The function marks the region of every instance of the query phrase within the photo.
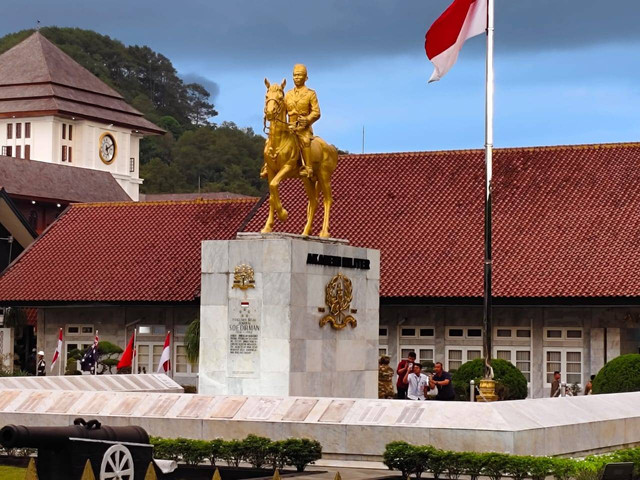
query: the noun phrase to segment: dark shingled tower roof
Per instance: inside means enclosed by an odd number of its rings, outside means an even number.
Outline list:
[[[83,67],[39,33],[35,33],[0,56],[0,117],[57,115],[112,122],[114,124],[149,134],[162,134],[163,130],[143,117],[142,113],[128,105],[122,96]]]

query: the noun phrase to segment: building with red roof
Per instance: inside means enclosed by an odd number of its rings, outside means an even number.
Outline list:
[[[187,362],[182,341],[187,325],[199,315],[200,279],[200,245],[203,240],[233,238],[257,202],[256,197],[227,200],[202,200],[175,202],[123,202],[72,204],[49,229],[0,276],[0,293],[2,305],[39,307],[38,330],[38,348],[51,353],[56,347],[58,328],[64,328],[64,359],[71,350],[92,344],[95,332],[99,331],[100,338],[124,346],[134,328],[138,326],[138,366],[146,372],[155,371],[167,331],[174,332],[175,377],[185,383],[194,383],[195,373]]]
[[[624,353],[640,352],[640,283],[636,274],[640,265],[640,143],[494,149],[493,274],[494,313],[493,354],[517,365],[529,379],[532,395],[540,396],[548,393],[553,370],[561,370],[563,381],[583,384],[609,359]],[[480,150],[342,155],[332,181],[334,203],[331,212],[331,235],[349,240],[353,245],[381,249],[381,311],[380,352],[390,355],[395,362],[414,349],[422,361],[441,361],[451,371],[482,354],[484,152]],[[285,225],[276,221],[275,230],[300,233],[305,223],[306,197],[300,181],[282,183],[281,198],[290,218]],[[268,212],[268,202],[264,201],[244,231],[261,230]],[[315,233],[320,230],[321,211],[314,222]]]
[[[640,194],[637,189],[640,143],[495,149],[494,160],[494,284],[493,356],[513,362],[529,379],[531,396],[547,395],[553,370],[561,370],[565,382],[583,384],[610,358],[640,349],[640,285],[635,276],[640,258]],[[380,353],[390,355],[395,362],[413,349],[422,362],[442,361],[446,369],[454,370],[466,361],[482,355],[482,307],[484,160],[481,150],[342,155],[333,179],[332,236],[349,240],[353,245],[381,249]],[[267,199],[236,199],[221,201],[162,202],[128,206],[124,204],[73,206],[0,277],[0,303],[41,307],[46,349],[51,350],[57,325],[64,323],[79,329],[116,324],[109,334],[123,345],[132,323],[158,329],[184,324],[197,313],[201,239],[233,238],[236,232],[260,231],[267,216]],[[300,181],[290,180],[282,183],[281,198],[290,215],[286,225],[276,221],[276,230],[300,234],[306,217],[306,198]],[[151,366],[154,350],[159,356],[162,338],[150,336],[145,361]],[[314,228],[319,231],[322,212],[318,212]],[[188,240],[190,248],[180,246]]]

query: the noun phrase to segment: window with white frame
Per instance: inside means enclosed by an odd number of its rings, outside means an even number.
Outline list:
[[[560,348],[544,348],[545,362],[546,384],[552,384],[554,371],[560,371],[562,381],[571,384],[577,383],[582,384],[582,349]]]
[[[459,369],[461,365],[467,362],[482,357],[482,348],[475,346],[451,346],[446,348],[446,370],[451,371]]]
[[[531,366],[531,351],[527,349],[512,347],[503,347],[502,346],[494,348],[494,357],[500,359],[508,361],[518,368],[523,374],[527,380],[527,382],[530,382]]]
[[[153,325],[139,325],[137,331],[139,335],[166,335],[167,331],[167,327],[162,324],[157,324]]]
[[[187,358],[186,349],[185,345],[181,344],[176,344],[175,349],[175,365],[172,365],[175,374],[188,375],[193,375],[197,374],[198,370],[198,364],[193,365],[189,362]]]
[[[406,359],[411,351],[416,354],[416,362],[420,363],[425,362],[434,362],[434,345],[415,345],[409,346],[405,345],[400,347],[401,354],[401,358]]]
[[[482,327],[447,327],[446,332],[446,339],[482,339]]]
[[[150,342],[140,343],[137,344],[137,361],[138,373],[156,373],[161,356],[164,347],[164,343],[157,342]]]
[[[388,355],[388,347],[386,346],[379,346],[379,357],[384,355]]]
[[[573,327],[550,327],[544,329],[544,338],[546,341],[569,340],[578,340],[582,339],[583,332],[581,328]]]
[[[66,335],[94,335],[94,325],[78,324],[70,324],[66,326]]]
[[[496,327],[494,330],[494,338],[501,340],[529,340],[531,337],[531,328],[511,327]]]
[[[379,330],[379,339],[387,339],[388,337],[388,328],[386,327],[380,327]]]
[[[413,338],[420,339],[433,339],[435,335],[435,331],[434,327],[428,326],[400,326],[400,338],[409,339]]]

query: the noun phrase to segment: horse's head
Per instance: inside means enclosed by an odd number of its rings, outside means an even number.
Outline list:
[[[283,79],[282,84],[273,83],[272,85],[265,77],[264,81],[267,89],[265,100],[264,114],[267,121],[272,121],[284,111],[284,88],[286,84],[286,79]]]

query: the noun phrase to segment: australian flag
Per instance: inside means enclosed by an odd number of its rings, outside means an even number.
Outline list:
[[[93,345],[88,348],[80,362],[82,371],[86,371],[94,373],[98,359],[98,338],[96,334],[96,338]]]

